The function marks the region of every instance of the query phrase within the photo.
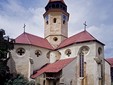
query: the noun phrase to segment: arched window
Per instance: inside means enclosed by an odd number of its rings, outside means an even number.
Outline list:
[[[54,17],[53,22],[56,23],[57,19],[55,18]]]
[[[82,46],[79,51],[79,76],[82,77],[86,76],[86,64],[87,64],[85,60],[85,56],[89,53],[90,48],[87,46]]]
[[[59,4],[56,4],[56,8],[59,8]]]
[[[65,20],[63,20],[63,24],[65,24]]]
[[[84,77],[84,54],[81,53],[79,57],[79,66],[80,64],[79,69],[79,73],[80,77]]]
[[[60,5],[61,10],[62,9],[62,5]]]
[[[62,15],[63,23],[64,25],[66,23],[67,19],[66,15]]]
[[[55,8],[55,4],[52,4],[52,8]]]
[[[48,19],[49,19],[48,15],[45,16],[46,24],[50,23],[49,22]]]

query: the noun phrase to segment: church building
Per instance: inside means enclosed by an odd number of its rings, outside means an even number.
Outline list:
[[[67,11],[67,6],[64,0],[49,0],[49,1],[45,7],[45,13],[43,14],[44,22],[44,38],[25,32],[18,36],[15,40],[16,42],[14,46],[14,50],[11,51],[11,56],[10,63],[9,65],[12,73],[20,73],[27,77],[30,81],[32,79],[35,81],[36,85],[111,85],[110,68],[110,63],[104,59],[104,44],[91,35],[86,29],[70,37],[68,37],[68,28],[69,14]]]

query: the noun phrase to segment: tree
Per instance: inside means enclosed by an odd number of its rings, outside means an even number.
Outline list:
[[[35,85],[35,82],[33,81],[28,81],[28,79],[22,75],[20,74],[18,74],[14,76],[12,75],[9,80],[6,81],[5,85]]]
[[[5,81],[10,77],[9,66],[8,68],[7,63],[10,58],[11,57],[7,55],[10,54],[10,49],[11,51],[14,47],[14,39],[11,39],[7,36],[3,36],[5,35],[5,31],[2,29],[0,29],[0,84],[3,85],[4,85]]]
[[[8,68],[7,63],[10,58],[10,50],[13,50],[14,49],[14,45],[15,41],[14,39],[11,39],[7,36],[3,36],[5,35],[5,31],[2,29],[0,29],[0,85],[35,85],[35,82],[34,81],[30,81],[29,83],[28,79],[23,76],[24,75],[18,74],[10,74],[9,67]]]

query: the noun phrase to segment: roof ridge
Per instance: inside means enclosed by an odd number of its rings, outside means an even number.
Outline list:
[[[86,32],[92,37],[96,40],[97,40],[93,35],[92,36],[90,32],[89,34],[89,32],[85,30],[85,32]]]
[[[27,34],[40,38],[44,39],[44,38],[36,35],[30,34],[32,33],[28,33],[24,32]]]

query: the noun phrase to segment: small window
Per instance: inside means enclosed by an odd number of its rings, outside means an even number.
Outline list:
[[[53,22],[56,23],[57,19],[55,18],[54,17]]]
[[[47,24],[50,22],[46,21],[46,25]]]
[[[63,20],[63,24],[65,24],[65,20]]]
[[[71,50],[69,49],[68,48],[65,52],[65,54],[69,57],[71,54]]]
[[[64,6],[63,9],[64,10],[66,10]]]
[[[62,5],[60,5],[60,8],[62,8]]]
[[[53,3],[52,8],[55,8],[55,4],[54,5]]]
[[[67,17],[64,15],[62,15],[63,23],[64,25],[66,23]]]
[[[59,8],[59,4],[58,5],[57,3],[56,8]]]
[[[51,8],[51,5],[48,7]]]
[[[54,37],[53,40],[56,41],[59,39],[56,37]]]
[[[38,58],[42,53],[40,50],[36,50],[35,53],[35,54]]]
[[[21,56],[25,54],[25,49],[23,48],[18,48],[16,51],[17,54]]]
[[[102,48],[100,46],[98,49],[98,54],[101,55],[102,53]]]
[[[49,18],[48,15],[45,16],[46,24],[50,23],[48,21]]]

